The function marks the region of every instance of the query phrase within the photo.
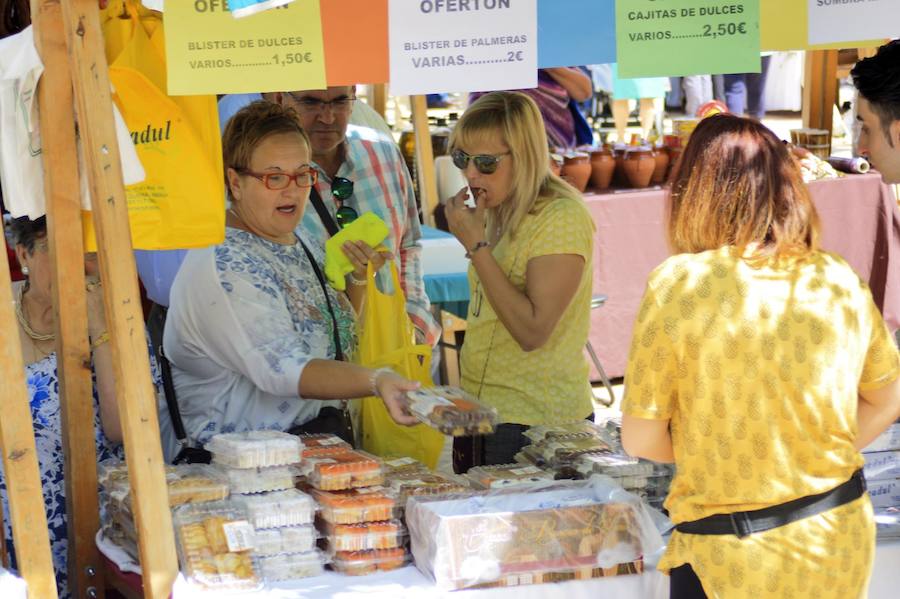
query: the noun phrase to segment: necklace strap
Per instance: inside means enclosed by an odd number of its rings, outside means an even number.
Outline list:
[[[28,336],[35,341],[47,341],[55,338],[55,333],[41,334],[34,331],[27,319],[24,313],[24,299],[25,285],[19,286],[19,289],[15,309],[16,316],[19,323]]]

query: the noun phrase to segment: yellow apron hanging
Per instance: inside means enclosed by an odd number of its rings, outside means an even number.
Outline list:
[[[373,282],[367,286],[365,304],[362,312],[358,359],[361,364],[372,368],[389,367],[409,379],[431,386],[430,370],[431,346],[414,344],[414,329],[406,311],[406,301],[401,287],[396,264],[391,260],[394,293],[390,295],[382,293]],[[432,469],[436,467],[444,442],[444,436],[424,424],[411,427],[400,426],[393,421],[379,398],[370,397],[363,400],[361,411],[362,445],[365,450],[384,458],[411,457],[424,463]],[[373,280],[373,272],[370,264],[369,281]]]

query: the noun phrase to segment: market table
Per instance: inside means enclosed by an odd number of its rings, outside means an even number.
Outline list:
[[[597,227],[593,291],[608,295],[606,306],[592,312],[590,339],[609,377],[624,375],[633,324],[649,273],[670,255],[665,232],[666,193],[662,188],[598,194],[586,193],[585,199]],[[900,327],[900,214],[891,190],[883,184],[878,173],[812,182],[810,190],[822,223],[822,248],[841,255],[871,287],[873,296],[892,331]]]

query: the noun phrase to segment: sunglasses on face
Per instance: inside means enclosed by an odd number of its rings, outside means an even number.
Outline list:
[[[292,175],[285,173],[258,173],[245,169],[236,169],[239,174],[250,176],[255,178],[261,181],[268,190],[284,190],[293,182],[300,188],[308,188],[315,184],[318,178],[318,173],[315,169],[307,167]]]
[[[344,205],[344,201],[348,199],[353,195],[354,187],[353,181],[343,177],[336,177],[332,180],[331,193],[333,198],[337,206],[336,217],[336,221],[340,229],[358,219],[358,213],[353,207]]]
[[[468,166],[470,159],[474,162],[475,166],[479,173],[488,175],[496,172],[500,161],[510,153],[508,152],[496,155],[484,154],[474,155],[470,155],[460,149],[456,149],[450,155],[455,166],[461,170],[465,170]]]

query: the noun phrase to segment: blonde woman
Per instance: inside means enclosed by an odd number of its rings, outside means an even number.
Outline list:
[[[494,434],[483,439],[483,451],[477,451],[473,461],[488,464],[508,463],[527,442],[523,434],[529,426],[567,422],[592,415],[591,392],[583,350],[588,336],[594,225],[579,192],[549,171],[546,133],[538,107],[530,97],[517,92],[494,92],[478,98],[464,114],[451,137],[451,152],[455,165],[462,170],[476,202],[475,209],[465,206],[466,188],[448,202],[446,212],[450,230],[467,250],[470,259],[469,280],[471,292],[466,339],[461,358],[462,387],[498,410],[501,423]]]

